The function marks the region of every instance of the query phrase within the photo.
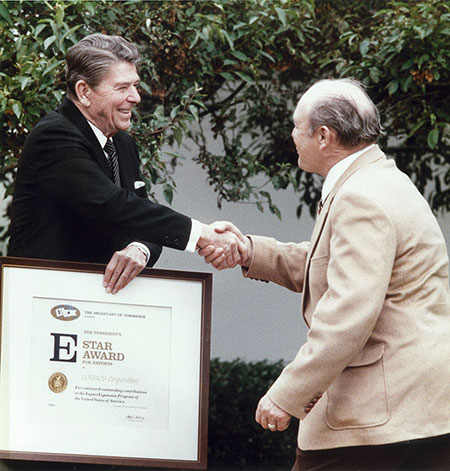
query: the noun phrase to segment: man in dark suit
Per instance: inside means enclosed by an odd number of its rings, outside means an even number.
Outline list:
[[[120,37],[95,34],[83,39],[68,51],[66,64],[67,96],[57,110],[48,114],[34,127],[26,141],[19,163],[12,209],[11,235],[7,254],[13,256],[100,263],[108,263],[104,279],[105,290],[115,293],[126,285],[147,265],[152,266],[158,259],[162,246],[191,251],[210,242],[223,247],[223,255],[239,260],[239,241],[231,232],[224,237],[214,232],[213,227],[201,223],[161,205],[149,202],[139,169],[138,152],[135,143],[125,131],[129,128],[133,107],[141,101],[138,91],[139,78],[136,67],[140,59],[137,47]]]

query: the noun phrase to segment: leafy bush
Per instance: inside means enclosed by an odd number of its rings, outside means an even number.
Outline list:
[[[245,362],[241,360],[235,360],[230,362],[213,359],[211,363],[209,425],[209,443],[208,462],[211,467],[231,466],[260,469],[276,466],[281,470],[284,466],[287,470],[294,463],[297,438],[298,420],[293,419],[288,429],[283,432],[271,432],[263,429],[255,420],[255,411],[259,400],[265,393],[281,372],[283,365],[281,361],[274,363],[266,361],[254,362]]]
[[[205,169],[207,179],[216,192],[219,207],[223,200],[250,202],[281,217],[279,210],[272,202],[270,188],[281,189],[293,186],[299,193],[298,215],[305,206],[313,213],[320,194],[321,178],[297,170],[295,149],[291,141],[292,115],[297,99],[309,84],[321,78],[352,76],[364,82],[381,112],[387,137],[382,144],[388,155],[395,157],[400,168],[410,175],[421,191],[428,190],[433,210],[450,211],[450,111],[447,105],[450,80],[450,3],[445,0],[418,0],[413,2],[390,0],[277,0],[135,1],[65,1],[45,2],[0,0],[0,49],[2,60],[0,75],[0,182],[6,186],[8,195],[12,192],[17,159],[29,131],[39,118],[55,106],[63,95],[62,68],[65,50],[82,37],[93,32],[122,35],[139,45],[142,53],[142,100],[132,131],[141,149],[144,172],[150,193],[155,185],[162,185],[166,201],[172,202],[175,184],[171,171],[187,143],[197,151],[196,162]],[[266,184],[255,186],[255,175],[266,175]],[[169,144],[181,145],[176,153],[164,154]],[[220,151],[212,151],[210,129],[212,133]]]

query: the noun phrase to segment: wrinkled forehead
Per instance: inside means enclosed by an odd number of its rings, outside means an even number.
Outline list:
[[[111,64],[102,78],[99,84],[110,85],[115,85],[132,83],[137,82],[140,80],[135,64],[128,62],[118,61]]]

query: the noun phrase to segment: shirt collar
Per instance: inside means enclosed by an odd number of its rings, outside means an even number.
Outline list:
[[[376,145],[372,144],[346,157],[335,164],[329,171],[325,179],[322,189],[321,201],[324,202],[327,197],[340,177],[350,166],[358,157]]]
[[[92,129],[100,144],[103,150],[108,138],[102,133],[102,131],[89,121],[88,122]]]

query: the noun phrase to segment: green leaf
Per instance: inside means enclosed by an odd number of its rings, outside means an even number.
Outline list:
[[[56,38],[55,36],[50,36],[44,40],[44,49],[47,50],[50,45],[55,42]]]
[[[311,60],[309,55],[306,54],[302,51],[300,51],[300,54],[302,58],[307,64],[311,64]]]
[[[428,133],[427,141],[428,145],[431,149],[434,149],[436,146],[438,142],[439,138],[439,128],[436,127]]]
[[[374,83],[378,83],[380,79],[380,74],[381,76],[380,70],[376,68],[371,68],[369,72],[369,74]]]
[[[53,60],[55,61],[51,61],[45,70],[44,69],[43,76],[44,76],[51,72],[52,71],[61,64],[61,61]]]
[[[139,85],[147,94],[151,95],[152,93],[151,89],[148,85],[148,84],[144,82],[140,82]]]
[[[272,204],[270,204],[269,207],[271,213],[275,214],[278,218],[280,220],[282,219],[280,210],[279,209],[276,205]]]
[[[56,7],[55,21],[58,26],[61,26],[62,23],[64,18],[64,6],[60,4],[57,4]]]
[[[264,51],[259,51],[259,54],[265,57],[274,63],[276,62],[274,58],[269,54]]]
[[[173,134],[176,141],[178,145],[182,145],[181,144],[183,136],[182,131],[179,127],[174,127],[173,129],[172,127]]]
[[[38,25],[37,26],[34,31],[34,35],[35,37],[39,36],[42,31],[46,28],[47,24],[43,23],[42,23]]]
[[[18,77],[18,80],[21,85],[21,91],[23,91],[31,80],[31,77],[27,76],[21,76],[23,77]]]
[[[218,74],[227,80],[232,80],[230,81],[234,80],[234,78],[232,74],[227,72],[220,72],[222,73]]]
[[[60,90],[53,90],[52,94],[53,94],[56,99],[57,102],[60,102],[62,99],[64,95],[63,94]]]
[[[283,25],[283,26],[287,26],[286,13],[283,9],[279,8],[275,8],[277,14],[279,19]]]
[[[22,112],[22,107],[20,103],[16,102],[15,101],[12,105],[12,109],[17,118],[20,119]]]
[[[413,79],[411,75],[410,74],[406,80],[402,80],[401,85],[401,89],[403,92],[407,92],[409,88],[413,82]]]
[[[85,1],[83,5],[85,6],[87,10],[92,16],[95,15],[97,4],[99,2],[95,1]]]
[[[193,42],[192,40],[189,46],[189,49],[195,48],[194,47],[197,43],[200,38],[200,33],[201,32],[197,31],[195,36],[193,40]]]
[[[428,61],[429,59],[429,55],[427,54],[422,55],[419,59],[418,62],[419,69],[421,67],[423,63]]]
[[[188,108],[192,116],[197,120],[198,120],[198,111],[197,107],[191,104]]]
[[[233,49],[234,47],[234,42],[233,40],[228,33],[224,30],[222,32],[223,35],[226,39],[228,43],[230,48]]]
[[[165,117],[164,111],[164,107],[163,105],[159,105],[154,111],[154,116],[158,119],[164,119]]]
[[[61,42],[65,41],[68,37],[71,37],[74,33],[75,32],[82,26],[80,25],[75,25],[75,26],[66,31],[63,35],[61,39]]]
[[[170,114],[170,118],[173,119],[178,115],[180,107],[180,105],[176,105],[171,111]]]
[[[408,138],[412,137],[416,132],[419,129],[424,125],[426,121],[424,120],[420,120],[419,122],[415,124],[408,135]]]
[[[398,90],[399,86],[399,80],[397,79],[393,80],[388,84],[388,91],[390,95],[392,95]]]
[[[167,184],[165,184],[163,188],[163,195],[166,201],[170,204],[172,203],[174,194],[174,190],[173,187]]]
[[[0,4],[0,16],[6,21],[10,24],[12,24],[11,16],[10,15],[8,10],[4,4],[3,2],[1,3]]]
[[[232,51],[232,55],[238,59],[245,62],[246,61],[250,60],[249,59],[247,55],[240,51]]]
[[[408,61],[404,62],[400,70],[403,71],[409,69],[413,66],[414,62],[413,59],[409,59]]]
[[[360,43],[359,48],[360,52],[363,57],[366,56],[367,53],[369,49],[370,43],[370,42],[367,38]]]
[[[243,72],[239,71],[235,71],[234,73],[238,76],[244,81],[249,83],[254,81],[253,80],[248,74],[247,74]]]

